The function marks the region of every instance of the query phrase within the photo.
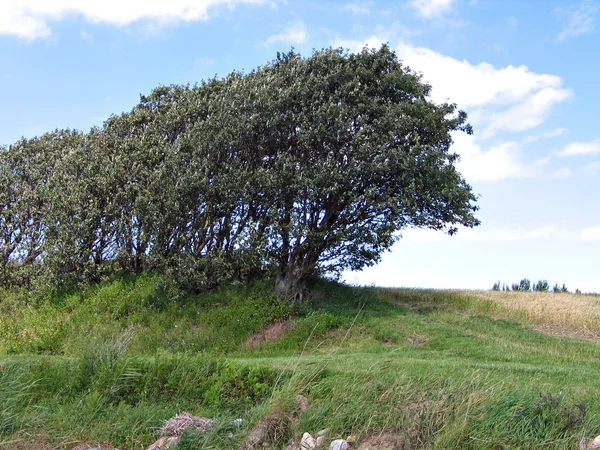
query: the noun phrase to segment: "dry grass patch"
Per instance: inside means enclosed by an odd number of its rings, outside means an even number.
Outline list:
[[[401,433],[382,433],[377,435],[371,436],[362,441],[357,450],[379,450],[383,449],[388,450],[405,450],[418,447],[413,446],[411,447],[410,443],[405,435]]]
[[[531,323],[538,329],[549,334],[585,338],[600,339],[600,296],[594,295],[582,295],[562,293],[538,292],[508,292],[486,291],[456,291],[459,293],[482,301],[495,303],[499,306],[497,313],[501,317],[519,320]]]

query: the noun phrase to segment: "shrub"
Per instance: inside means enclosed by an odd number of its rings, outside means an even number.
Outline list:
[[[549,283],[545,280],[539,280],[538,282],[533,285],[533,290],[539,292],[548,292],[550,288]]]

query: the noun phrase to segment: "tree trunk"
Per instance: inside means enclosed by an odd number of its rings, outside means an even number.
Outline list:
[[[275,289],[277,293],[292,302],[301,302],[307,295],[306,277],[302,270],[296,269],[290,266],[280,269],[276,280]]]

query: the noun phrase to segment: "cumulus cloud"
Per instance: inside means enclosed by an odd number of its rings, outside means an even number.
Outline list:
[[[353,14],[358,15],[365,15],[370,14],[372,6],[375,4],[372,0],[367,2],[359,2],[349,3],[344,5],[343,9],[349,11]]]
[[[411,0],[411,6],[416,9],[417,13],[421,16],[427,18],[437,17],[442,15],[450,10],[455,0]]]
[[[483,127],[482,133],[483,137],[491,137],[502,131],[520,132],[539,126],[551,111],[555,105],[571,97],[571,91],[563,87],[561,78],[554,75],[534,73],[525,66],[516,67],[511,65],[501,68],[497,68],[486,62],[475,64],[443,55],[427,48],[417,47],[401,42],[397,49],[399,57],[412,68],[423,73],[423,78],[433,86],[432,97],[435,101],[441,102],[450,100],[469,112],[473,123]]]
[[[564,134],[567,130],[564,128],[556,128],[556,129],[546,132],[542,135],[544,136],[542,137],[549,138],[560,136]]]
[[[560,156],[585,155],[600,153],[600,138],[592,141],[586,142],[574,142],[569,144],[562,150],[557,154]]]
[[[50,24],[71,15],[80,16],[92,23],[103,23],[119,26],[125,26],[140,21],[147,21],[159,24],[164,24],[179,21],[199,21],[208,19],[209,9],[221,5],[233,6],[237,4],[265,4],[267,0],[84,0],[2,0],[0,4],[0,34],[15,36],[30,40],[49,37],[52,33]]]
[[[396,46],[397,55],[405,64],[423,75],[423,79],[432,85],[432,99],[439,103],[451,101],[469,113],[469,121],[475,126],[475,136],[466,136],[462,133],[454,136],[455,144],[454,149],[462,156],[458,168],[468,180],[496,181],[508,178],[533,176],[539,173],[539,169],[528,167],[523,158],[524,145],[539,140],[539,135],[523,139],[521,143],[511,140],[498,143],[489,143],[489,139],[503,132],[521,132],[541,126],[556,105],[571,97],[571,91],[563,87],[562,79],[556,75],[534,73],[525,66],[509,66],[497,68],[486,62],[474,64],[466,60],[459,60],[423,47],[415,47],[401,40]],[[391,40],[389,36],[374,35],[362,41],[338,39],[334,44],[359,52],[363,47],[378,48],[383,42]],[[541,135],[545,138],[555,137],[565,132],[563,128],[557,128]]]
[[[306,28],[302,22],[293,22],[295,23],[290,23],[286,29],[280,33],[274,34],[268,37],[265,43],[266,45],[270,45],[275,43],[302,44],[306,42],[307,37]]]
[[[491,146],[489,149],[483,149],[477,142],[477,138],[461,133],[455,133],[453,136],[454,144],[453,149],[460,155],[461,159],[457,164],[457,168],[466,179],[470,181],[497,181],[509,178],[525,177],[534,175],[534,169],[527,168],[522,159],[522,150],[520,146],[517,142],[506,142]]]
[[[512,106],[510,108],[493,111],[479,110],[472,114],[477,122],[490,124],[484,128],[483,133],[484,137],[490,137],[501,131],[521,132],[534,128],[542,124],[550,113],[554,105],[563,101],[569,98],[571,94],[569,90],[558,88],[547,87],[533,93],[519,103]]]
[[[568,38],[575,37],[588,33],[594,30],[595,26],[595,19],[598,9],[596,5],[590,1],[584,1],[577,6],[579,7],[572,7],[567,9],[563,8],[557,8],[556,11],[558,14],[560,20],[564,26],[563,30],[556,36],[557,41],[562,41]]]
[[[600,226],[596,226],[594,227],[587,227],[580,230],[579,235],[580,239],[587,242],[592,241],[600,241]]]
[[[425,242],[449,240],[465,242],[509,242],[526,241],[547,239],[580,242],[600,241],[600,226],[593,226],[572,230],[559,227],[555,225],[544,226],[531,228],[521,227],[503,227],[491,228],[479,227],[471,229],[461,229],[456,235],[451,237],[438,231],[425,229],[410,229],[402,232],[402,240],[406,242]]]
[[[573,175],[573,171],[571,169],[567,168],[562,168],[549,175],[553,178],[568,178],[572,176]]]
[[[600,171],[600,161],[594,161],[584,166],[582,170],[585,172],[592,173]]]

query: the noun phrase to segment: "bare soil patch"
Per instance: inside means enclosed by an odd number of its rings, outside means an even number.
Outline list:
[[[250,336],[246,341],[246,345],[251,348],[257,347],[266,344],[276,342],[283,336],[290,326],[290,321],[280,321],[272,324],[268,327]]]
[[[426,344],[429,340],[430,339],[426,336],[422,335],[412,335],[407,337],[407,341],[412,345],[418,346]]]
[[[404,434],[387,432],[377,435],[371,436],[361,442],[357,450],[406,450],[411,448],[410,444]]]

